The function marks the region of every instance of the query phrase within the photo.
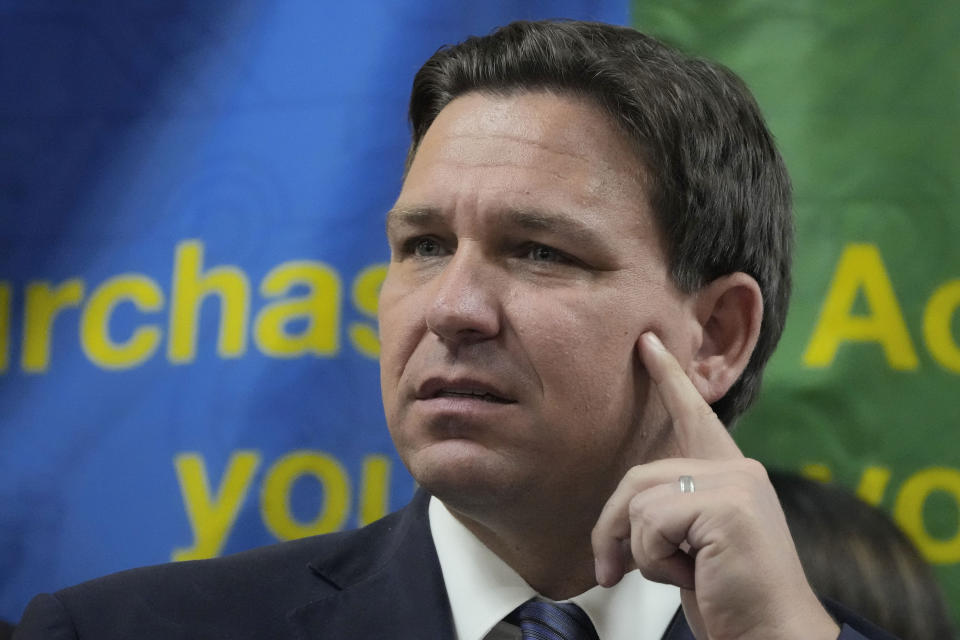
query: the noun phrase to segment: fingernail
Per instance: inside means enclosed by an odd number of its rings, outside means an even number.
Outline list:
[[[605,587],[609,586],[612,580],[612,572],[609,563],[605,562],[598,557],[595,557],[595,571],[598,584]]]
[[[660,350],[664,350],[664,345],[656,334],[651,331],[644,334],[645,338],[651,346]]]
[[[595,574],[598,584],[604,585],[605,575],[605,568],[602,562],[599,557],[595,557]]]

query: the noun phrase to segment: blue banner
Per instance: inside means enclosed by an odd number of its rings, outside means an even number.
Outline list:
[[[439,46],[520,18],[567,17],[627,23],[626,0],[455,2],[248,2],[161,3],[5,2],[0,10],[0,440],[0,617],[16,621],[30,596],[132,566],[228,553],[271,542],[363,524],[407,502],[414,486],[392,451],[379,400],[376,299],[388,254],[383,235],[384,214],[397,194],[408,135],[404,111],[415,69]]]

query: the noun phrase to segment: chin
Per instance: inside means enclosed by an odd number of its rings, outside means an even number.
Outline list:
[[[465,441],[446,441],[428,446],[409,456],[404,456],[404,462],[417,484],[452,508],[466,513],[481,512],[487,509],[501,509],[523,494],[525,485],[522,468],[516,468],[501,456],[474,442]]]

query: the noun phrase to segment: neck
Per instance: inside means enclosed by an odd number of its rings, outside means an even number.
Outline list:
[[[565,600],[584,592],[597,584],[590,534],[599,512],[589,512],[578,520],[572,516],[579,510],[568,509],[549,519],[540,512],[537,518],[504,518],[502,512],[491,518],[469,516],[449,505],[450,512],[485,545],[521,576],[537,593],[554,600]]]
[[[564,600],[583,593],[597,584],[591,534],[603,507],[626,471],[633,465],[662,458],[679,457],[679,452],[669,429],[655,431],[646,444],[643,451],[625,455],[620,473],[609,474],[608,485],[597,485],[595,477],[571,475],[560,486],[551,483],[500,493],[483,490],[481,499],[469,499],[463,491],[436,491],[430,486],[424,487],[443,501],[451,514],[540,594],[554,600]]]

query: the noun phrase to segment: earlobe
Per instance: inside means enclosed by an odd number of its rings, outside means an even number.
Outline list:
[[[748,364],[759,335],[763,309],[762,295],[758,284],[750,275],[738,272],[714,280],[697,293],[696,312],[701,328],[702,338],[691,365],[691,378],[706,401],[712,403],[722,398],[740,376]]]

